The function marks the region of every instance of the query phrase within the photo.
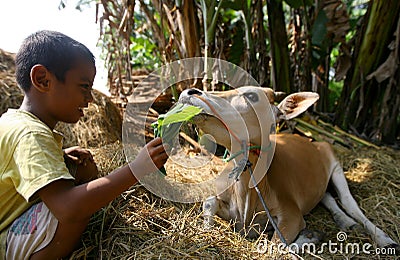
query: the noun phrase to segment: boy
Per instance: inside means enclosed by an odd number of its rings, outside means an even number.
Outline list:
[[[18,110],[10,109],[0,117],[0,225],[1,259],[57,259],[67,256],[73,251],[89,221],[90,216],[137,182],[136,178],[155,171],[165,163],[168,157],[164,149],[160,138],[152,140],[139,153],[135,160],[105,177],[97,178],[97,168],[90,153],[78,147],[62,150],[61,136],[53,130],[57,122],[76,123],[83,114],[83,108],[93,101],[92,86],[96,71],[93,55],[85,46],[65,35],[52,31],[39,31],[26,38],[16,56],[16,78],[25,95],[22,105]]]

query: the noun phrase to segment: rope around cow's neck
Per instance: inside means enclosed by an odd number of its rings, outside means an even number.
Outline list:
[[[289,246],[286,240],[275,222],[258,187],[257,183],[254,177],[252,167],[251,169],[252,163],[248,159],[248,151],[258,149],[262,151],[268,151],[272,146],[271,141],[268,147],[264,147],[256,145],[256,146],[252,145],[248,145],[246,141],[241,141],[236,135],[228,126],[223,120],[222,118],[216,110],[212,105],[212,104],[202,97],[198,95],[193,95],[198,98],[206,104],[214,114],[222,123],[228,132],[242,145],[242,149],[236,153],[230,156],[226,161],[229,161],[235,158],[241,154],[243,154],[247,161],[246,166],[244,170],[247,168],[249,170],[250,176],[257,194],[267,215],[268,218],[279,237],[282,242],[287,247]]]
[[[241,150],[231,155],[229,158],[223,160],[226,162],[228,162],[234,159],[240,155],[245,153],[245,149],[247,149],[249,151],[253,151],[253,150],[265,152],[271,149],[272,145],[271,141],[270,143],[267,147],[263,147],[259,145],[253,145],[247,146],[246,144],[246,148],[241,149]]]

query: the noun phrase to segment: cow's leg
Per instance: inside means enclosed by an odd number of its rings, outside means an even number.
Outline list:
[[[215,221],[214,222],[214,217],[220,207],[219,206],[219,200],[217,200],[216,196],[214,196],[207,198],[203,203],[203,210],[204,224],[206,228],[209,228],[213,226]]]
[[[318,232],[312,231],[305,229],[306,224],[302,215],[300,211],[292,211],[291,213],[287,212],[282,218],[278,217],[278,227],[284,237],[289,245],[291,249],[296,248],[302,248],[303,244],[308,243],[312,243],[317,244],[322,238],[322,233]],[[281,243],[280,239],[276,231],[271,239],[275,243]],[[291,245],[292,243],[297,245]]]
[[[208,228],[214,225],[215,219],[214,221],[214,216],[217,215],[221,217],[223,219],[227,220],[231,219],[231,217],[229,211],[229,205],[216,196],[212,196],[208,198],[203,202],[203,214],[205,227]]]
[[[321,202],[331,213],[336,223],[339,227],[340,229],[344,230],[348,230],[352,229],[358,225],[358,223],[353,219],[346,214],[338,205],[336,201],[329,192],[326,192]]]
[[[282,234],[288,244],[291,244],[305,227],[306,225],[303,217],[300,211],[298,210],[293,210],[289,212],[290,211],[282,212],[277,218],[277,224],[278,228]],[[273,242],[278,243],[282,242],[279,237],[278,233],[275,230],[272,240]]]
[[[378,246],[382,247],[391,246],[398,248],[399,246],[396,242],[392,240],[389,236],[376,226],[364,215],[351,194],[342,168],[339,163],[340,162],[336,162],[332,173],[331,180],[333,185],[336,190],[341,203],[347,214],[359,222],[363,224],[364,227],[371,236]]]

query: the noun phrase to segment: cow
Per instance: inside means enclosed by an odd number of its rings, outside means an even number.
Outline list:
[[[300,244],[314,242],[319,238],[312,232],[305,232],[306,223],[303,216],[311,211],[320,202],[331,212],[336,223],[343,230],[350,230],[361,225],[379,247],[394,247],[398,251],[400,246],[382,230],[374,225],[362,212],[351,194],[342,168],[334,153],[330,144],[325,142],[310,142],[307,138],[294,134],[274,133],[276,119],[291,119],[302,113],[319,99],[318,94],[311,92],[300,92],[289,95],[277,106],[273,105],[275,97],[273,89],[250,86],[246,86],[230,90],[207,92],[194,88],[185,90],[180,94],[179,103],[201,107],[203,112],[193,118],[193,122],[205,133],[213,136],[217,143],[227,148],[233,155],[241,148],[240,141],[247,140],[248,144],[260,148],[256,151],[247,151],[251,170],[256,178],[257,186],[280,232],[287,244],[293,243]],[[249,167],[244,167],[231,186],[214,196],[210,197],[203,202],[203,215],[206,226],[213,226],[215,215],[235,222],[235,228],[250,238],[256,237],[267,228],[268,220],[249,173]],[[339,207],[335,199],[327,190],[329,183],[334,188],[343,208]],[[275,231],[271,240],[279,243],[279,233]],[[271,155],[271,146],[276,147]]]

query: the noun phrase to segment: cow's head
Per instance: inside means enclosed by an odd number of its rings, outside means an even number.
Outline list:
[[[198,89],[188,89],[182,92],[179,99],[180,103],[188,104],[203,108],[203,112],[194,118],[195,124],[206,133],[214,136],[216,142],[228,148],[231,146],[234,139],[247,140],[254,144],[259,145],[266,140],[269,140],[269,134],[274,131],[275,122],[280,119],[290,119],[295,117],[303,112],[319,99],[318,94],[310,92],[302,92],[289,95],[278,106],[274,106],[275,96],[273,89],[248,86],[226,91],[205,92]]]
[[[231,154],[235,154],[239,151],[244,151],[243,144],[248,144],[262,147],[257,155],[249,154],[249,159],[253,164],[253,174],[255,182],[249,182],[250,187],[262,180],[272,160],[275,146],[274,138],[270,134],[275,132],[275,125],[276,121],[282,118],[287,120],[297,116],[318,100],[318,94],[309,92],[304,92],[288,95],[278,106],[274,106],[275,94],[272,89],[250,86],[246,86],[227,91],[215,92],[206,92],[196,89],[188,89],[182,92],[178,102],[196,106],[203,109],[202,113],[194,117],[194,123],[206,133],[212,135],[215,139],[217,143],[229,149]]]

